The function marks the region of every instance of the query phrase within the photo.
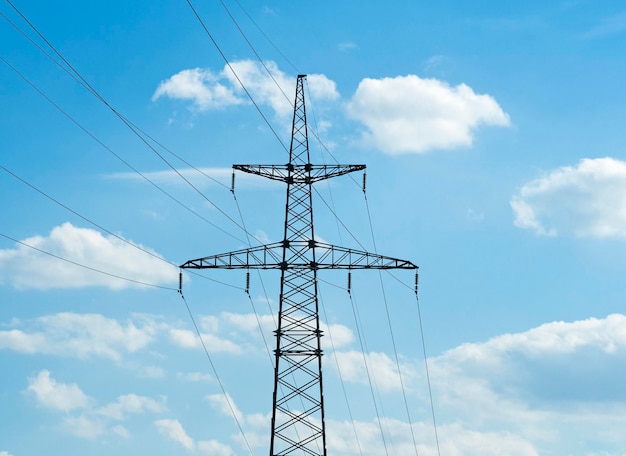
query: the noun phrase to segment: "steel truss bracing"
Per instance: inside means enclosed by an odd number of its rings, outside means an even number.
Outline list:
[[[275,368],[270,456],[279,456],[292,454],[322,456],[327,456],[324,411],[321,336],[318,307],[317,270],[325,269],[418,269],[412,262],[332,245],[315,241],[312,204],[312,184],[322,180],[365,169],[365,165],[313,165],[310,162],[304,93],[305,75],[299,75],[297,79],[289,163],[285,165],[233,165],[234,169],[287,183],[283,242],[275,243],[192,260],[183,264],[181,268],[202,269],[220,268],[229,269],[281,269],[278,327],[276,332]]]

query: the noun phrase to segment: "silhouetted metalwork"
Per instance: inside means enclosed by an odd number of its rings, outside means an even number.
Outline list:
[[[289,163],[285,165],[233,165],[234,169],[287,183],[287,193],[283,241],[276,243],[190,260],[180,267],[194,269],[281,269],[278,327],[276,333],[275,366],[270,456],[297,454],[326,456],[326,442],[323,393],[321,335],[318,307],[317,271],[321,269],[418,269],[412,262],[315,241],[312,204],[312,183],[364,169],[366,165],[312,165],[310,161],[304,93],[305,75],[299,75],[297,79]]]

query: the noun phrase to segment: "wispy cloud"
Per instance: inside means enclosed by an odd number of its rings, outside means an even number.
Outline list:
[[[626,32],[626,12],[621,12],[623,13],[616,14],[603,20],[597,25],[581,35],[581,38],[586,39],[598,38],[610,35],[620,34]]]
[[[339,51],[343,52],[352,51],[350,50],[358,49],[358,45],[356,43],[352,42],[341,42],[343,43],[339,43],[337,47],[338,47]]]

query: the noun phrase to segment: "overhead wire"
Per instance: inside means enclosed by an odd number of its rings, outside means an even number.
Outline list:
[[[394,354],[395,361],[401,388],[406,412],[412,437],[413,445],[416,456],[418,456],[418,450],[409,407],[401,369],[399,359],[393,328],[391,320],[387,298],[382,275],[382,271],[378,270],[380,284],[386,316]],[[374,251],[377,255],[377,249],[369,205],[365,191],[363,191],[364,197],[366,203],[368,219],[373,243]]]
[[[177,289],[175,288],[149,283],[129,278],[105,271],[89,266],[80,263],[42,249],[2,233],[0,233],[1,236],[18,244],[54,258],[85,269],[104,275],[140,285],[149,287],[162,289],[172,291],[177,291]]]
[[[255,455],[247,439],[244,431],[231,400],[219,376],[215,365],[210,355],[199,328],[194,317],[190,307],[181,290],[180,294],[195,329],[197,335],[200,341],[207,359],[212,369],[220,388],[228,406],[232,416],[236,423],[240,433],[250,454],[251,455]]]
[[[355,325],[361,349],[364,365],[375,412],[377,417],[377,421],[386,456],[389,456],[389,452],[387,447],[387,443],[385,437],[385,433],[382,427],[382,421],[374,392],[375,391],[374,384],[367,359],[366,354],[366,348],[360,326],[361,326],[360,321],[353,296],[350,290],[348,293],[355,322]]]
[[[175,197],[157,184],[105,144],[83,125],[79,122],[63,108],[48,96],[14,66],[0,55],[0,60],[21,78],[33,89],[49,103],[60,112],[80,129],[116,158],[138,175],[164,194],[178,204],[196,216],[216,229],[240,242],[244,242],[228,231],[224,229],[207,219]]]
[[[6,0],[9,4],[16,12],[51,50],[59,57],[65,66],[62,65],[33,40],[28,37],[18,26],[11,21],[2,13],[2,17],[6,19],[15,28],[48,57],[73,78],[102,103],[132,131],[139,139],[173,171],[206,201],[225,217],[237,226],[238,228],[243,229],[234,219],[210,199],[175,167],[160,153],[156,149],[144,136],[143,131],[111,105],[72,65],[56,48],[39,30],[10,0]],[[150,140],[155,141],[152,137],[146,135]],[[162,147],[159,142],[154,142]],[[170,150],[165,148],[168,152],[172,153]],[[179,157],[175,153],[174,156]],[[194,167],[197,171],[201,171]]]
[[[288,64],[293,69],[297,72],[299,71],[295,66],[284,54],[267,35],[251,16],[238,0],[234,0],[240,8],[248,18],[262,35],[279,54]]]
[[[254,99],[249,91],[240,78],[230,62],[215,39],[198,12],[191,0],[185,0],[203,29],[232,73],[254,106],[255,108],[272,132],[285,151],[289,154],[289,150],[282,140],[265,115],[258,104]]]
[[[348,397],[343,376],[341,370],[340,364],[337,356],[337,352],[330,327],[328,316],[326,312],[326,308],[323,301],[321,290],[317,289],[320,296],[320,301],[325,321],[327,322],[329,338],[334,359],[342,390],[349,416],[358,449],[360,455],[363,456],[361,445],[352,411]]]
[[[441,456],[437,424],[435,410],[432,391],[426,347],[425,338],[422,321],[422,314],[417,289],[417,284],[416,282],[415,295],[416,303],[418,315],[420,330],[422,347],[425,367],[425,370],[428,388],[434,433],[438,456]]]
[[[71,213],[101,230],[134,248],[139,250],[163,262],[172,266],[178,267],[178,265],[139,245],[123,237],[81,214],[44,191],[18,175],[1,164],[0,165],[0,169],[20,182]],[[242,288],[231,284],[204,276],[195,272],[190,271],[190,273],[209,281],[233,288],[242,289]]]

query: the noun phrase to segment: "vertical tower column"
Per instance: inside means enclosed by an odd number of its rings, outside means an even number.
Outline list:
[[[281,275],[278,327],[276,334],[274,393],[270,456],[290,454],[295,451],[299,454],[326,455],[321,359],[322,355],[319,324],[317,292],[317,271],[315,267],[300,269],[289,268],[290,264],[306,264],[315,265],[315,243],[312,206],[312,185],[304,93],[304,75],[299,75],[297,81],[289,162],[287,166],[287,191],[284,234],[282,245],[283,265]]]

